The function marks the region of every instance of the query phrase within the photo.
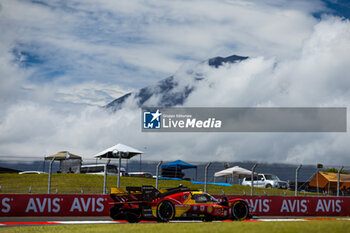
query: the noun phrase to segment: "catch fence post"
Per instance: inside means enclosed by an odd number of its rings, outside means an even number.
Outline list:
[[[337,177],[337,197],[339,197],[340,185],[340,174],[344,167],[345,166],[340,166],[342,167],[338,170]]]
[[[107,178],[107,176],[108,164],[110,163],[110,159],[108,159],[104,167],[104,181],[103,190],[103,194],[106,194]]]
[[[253,183],[254,179],[254,174],[255,168],[256,168],[258,164],[256,162],[252,168],[251,181],[251,196],[253,196],[254,192],[254,181]]]
[[[302,166],[302,164],[301,164],[297,167],[296,171],[295,186],[295,196],[298,196],[297,190],[298,188],[298,177],[299,171]]]
[[[159,177],[159,169],[161,165],[163,162],[164,161],[160,161],[157,166],[156,169],[156,189],[158,189]]]
[[[207,192],[207,183],[208,169],[211,164],[211,162],[210,162],[206,165],[205,170],[205,177],[204,188],[204,192]]]
[[[50,194],[51,188],[51,183],[52,169],[52,165],[55,159],[54,157],[50,162],[49,167],[49,172],[48,187],[48,194]]]
[[[118,154],[118,175],[117,184],[117,188],[120,188],[120,181],[121,165],[122,152],[120,151],[115,151],[117,150],[113,151],[113,152],[114,155]]]

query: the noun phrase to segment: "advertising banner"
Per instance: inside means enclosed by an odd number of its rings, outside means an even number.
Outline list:
[[[228,198],[241,198],[245,200],[249,205],[254,215],[259,216],[350,216],[350,197],[305,197],[283,196],[233,196],[229,195]]]
[[[81,194],[77,195],[69,194],[37,194],[0,194],[0,216],[109,216],[109,211],[113,201],[109,195],[97,195]],[[242,196],[228,195],[228,199],[237,198],[241,198],[247,201],[252,211],[254,216],[350,216],[350,197],[304,197],[282,196]],[[220,198],[220,196],[215,197]]]
[[[96,195],[80,194],[82,195],[64,194],[61,195],[57,194],[0,194],[0,216],[109,216],[109,203],[111,200],[108,195]]]

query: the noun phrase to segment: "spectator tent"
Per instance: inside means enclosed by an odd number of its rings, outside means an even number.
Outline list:
[[[240,179],[244,178],[245,177],[250,177],[252,173],[250,170],[245,169],[238,166],[236,166],[229,168],[215,173],[214,176],[215,177],[234,177]]]
[[[233,183],[233,178],[241,179],[246,177],[250,177],[252,173],[251,171],[244,168],[237,166],[233,166],[235,167],[228,168],[224,170],[214,173],[214,182],[217,177],[225,177],[225,182],[227,182],[227,179],[228,177],[232,177],[232,181]]]
[[[48,191],[48,194],[50,194],[51,190],[51,179],[52,169],[52,165],[54,161],[60,161],[60,172],[73,172],[80,173],[81,159],[81,157],[77,155],[75,155],[67,151],[61,151],[56,154],[45,157],[45,160],[50,160],[49,171]],[[73,165],[72,160],[77,161],[76,166],[73,167]],[[67,161],[68,161],[71,163],[67,165],[69,166],[65,166]],[[65,169],[64,171],[62,170]]]
[[[104,189],[103,193],[105,193],[106,189],[106,179],[107,175],[106,168],[110,160],[114,158],[118,158],[119,163],[118,164],[118,171],[121,171],[121,159],[129,159],[137,155],[141,155],[143,152],[129,146],[127,146],[123,144],[118,144],[106,149],[93,157],[101,159],[104,158],[108,159],[106,165],[104,175]],[[117,188],[120,188],[120,172],[118,172],[118,177]]]
[[[61,151],[53,155],[47,156],[46,155],[45,160],[49,160],[60,161],[60,168],[59,172],[64,173],[72,172],[76,173],[80,173],[80,170],[82,157],[71,153],[67,151]]]
[[[329,191],[330,190],[334,192],[336,192],[337,186],[337,182],[338,178],[337,173],[323,172],[318,172],[309,183],[310,186],[322,188]],[[349,190],[350,188],[350,174],[340,174],[340,180],[339,184],[340,190]]]
[[[177,160],[172,162],[171,162],[162,166],[162,176],[165,177],[183,178],[184,174],[182,172],[183,169],[188,169],[195,168],[196,170],[196,178],[194,179],[197,179],[197,166],[192,164],[187,163],[181,160]]]
[[[143,152],[129,146],[127,146],[123,144],[118,144],[108,148],[101,152],[93,156],[96,158],[119,158],[119,153],[121,154],[121,158],[125,159],[129,159],[133,157],[134,156],[142,154]]]

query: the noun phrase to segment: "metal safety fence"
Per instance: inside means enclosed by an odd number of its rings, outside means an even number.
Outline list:
[[[203,190],[213,194],[242,195],[320,196],[350,196],[349,180],[350,166],[343,165],[309,164],[280,164],[249,162],[197,162],[185,161],[195,167],[185,169],[164,169],[163,166],[173,161],[152,161],[135,158],[128,160],[122,160],[120,172],[118,172],[118,160],[112,160],[108,164],[114,172],[110,172],[105,160],[84,159],[77,170],[74,164],[66,160],[64,164],[53,162],[51,170],[52,174],[51,179],[49,173],[49,161],[39,160],[38,157],[0,156],[0,193],[41,193],[74,194],[78,193],[93,194],[109,193],[111,189],[118,186],[118,175],[121,175],[119,185],[122,188],[129,186],[152,185],[160,189],[164,189],[180,185],[189,186],[194,189]],[[235,174],[216,177],[214,173],[236,166],[252,171],[253,176],[244,178],[233,175]],[[100,171],[100,175],[92,175],[80,169],[87,164],[104,166],[106,173]],[[267,177],[272,177],[279,180],[273,186]],[[70,166],[68,169],[61,166]],[[19,174],[22,170],[24,174]]]

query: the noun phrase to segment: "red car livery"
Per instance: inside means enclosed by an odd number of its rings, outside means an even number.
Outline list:
[[[168,189],[164,192],[160,192],[152,186],[144,186],[140,187],[127,187],[127,192],[117,190],[120,192],[110,195],[114,201],[113,206],[110,210],[110,216],[115,220],[126,220],[129,222],[138,222],[141,220],[155,220],[163,222],[167,222],[171,220],[182,219],[195,220],[200,219],[204,221],[221,220],[231,219],[232,220],[242,220],[251,217],[248,205],[244,200],[238,198],[229,200],[225,197],[222,197],[219,201],[207,193],[200,191],[195,191],[185,187],[180,187]]]

